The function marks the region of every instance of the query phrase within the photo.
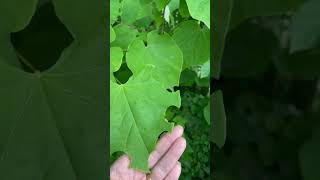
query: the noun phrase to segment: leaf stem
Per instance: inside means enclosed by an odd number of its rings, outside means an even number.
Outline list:
[[[164,34],[166,21],[164,15],[165,17],[165,10],[163,9],[161,13],[162,18],[162,22],[163,21],[159,30],[160,32],[160,34]]]
[[[34,72],[32,73],[37,73],[40,71],[38,70],[25,58],[16,50],[16,53],[18,57],[22,62],[22,63],[32,70]]]
[[[115,77],[116,82],[120,84],[122,84],[119,80]]]

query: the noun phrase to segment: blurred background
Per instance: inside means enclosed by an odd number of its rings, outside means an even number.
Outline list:
[[[217,180],[320,180],[320,127],[319,123],[320,117],[320,83],[319,79],[320,71],[320,24],[317,20],[320,9],[320,2],[310,1],[298,6],[297,12],[287,12],[271,16],[249,18],[238,25],[230,29],[226,37],[220,79],[213,82],[214,90],[223,90],[224,104],[227,120],[227,139],[222,149],[213,144],[213,159],[212,163],[213,175]]]

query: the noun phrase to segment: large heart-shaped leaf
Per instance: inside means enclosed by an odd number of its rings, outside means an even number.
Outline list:
[[[171,89],[179,84],[179,80],[182,67],[182,53],[174,41],[169,35],[159,35],[155,32],[150,32],[147,37],[147,47],[139,37],[130,45],[126,54],[126,62],[129,68],[133,73],[132,77],[124,84],[118,84],[114,78],[110,79],[111,93],[111,135],[110,139],[111,145],[111,154],[120,151],[128,154],[131,160],[131,167],[148,173],[148,165],[147,165],[149,153],[153,150],[158,137],[163,131],[170,131],[173,125],[165,121],[165,112],[169,106],[180,106],[180,92],[168,92],[167,89]],[[122,58],[112,58],[117,56],[118,52],[113,51],[111,62],[111,71],[116,71],[121,63]]]
[[[231,17],[232,7],[232,0],[226,0],[220,1],[218,0],[213,2],[213,16],[214,20],[213,29],[213,54],[212,73],[213,77],[218,78],[219,78],[221,69],[221,61],[224,49],[225,41],[226,36],[229,29],[229,25]]]
[[[107,179],[106,168],[107,149],[106,138],[107,134],[106,107],[106,87],[103,83],[107,83],[105,67],[106,63],[105,44],[106,34],[105,23],[101,16],[106,17],[105,12],[106,7],[104,1],[96,1],[88,3],[84,0],[77,1],[77,2],[61,0],[54,1],[56,10],[60,19],[74,35],[74,42],[65,50],[56,64],[47,71],[30,73],[23,71],[19,66],[15,66],[12,62],[17,61],[17,57],[8,38],[11,32],[17,31],[25,27],[30,20],[36,7],[36,0],[6,0],[1,2],[0,19],[0,38],[1,50],[8,52],[0,55],[0,81],[1,85],[0,92],[1,99],[0,106],[0,179],[16,180],[27,179],[41,180],[46,179],[90,180],[95,179]],[[91,14],[82,13],[88,9],[93,9]]]

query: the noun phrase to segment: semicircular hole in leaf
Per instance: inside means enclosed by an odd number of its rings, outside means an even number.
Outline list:
[[[13,45],[16,50],[20,60],[22,66],[24,71],[32,73],[36,70],[40,72],[44,71],[56,64],[63,50],[69,46],[72,42],[73,38],[71,34],[64,25],[57,17],[52,3],[50,2],[41,6],[36,12],[28,26],[24,29],[20,31],[11,34],[11,40]]]

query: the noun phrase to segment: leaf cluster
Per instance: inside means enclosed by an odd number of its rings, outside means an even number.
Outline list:
[[[170,131],[173,125],[166,117],[167,109],[171,107],[179,108],[181,104],[180,88],[186,83],[192,84],[196,81],[201,84],[208,93],[209,86],[210,62],[210,0],[199,1],[185,0],[111,0],[110,46],[111,56],[111,77],[110,81],[111,87],[111,155],[121,152],[128,154],[132,161],[131,167],[148,173],[147,161],[149,153],[153,150],[159,135],[166,131]],[[191,72],[192,77],[185,76],[185,71]],[[203,113],[203,107],[199,112]]]

